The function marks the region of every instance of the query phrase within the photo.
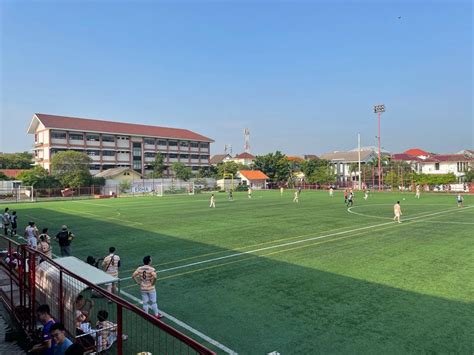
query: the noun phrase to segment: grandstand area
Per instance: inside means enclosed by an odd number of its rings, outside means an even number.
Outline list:
[[[72,244],[72,254],[84,261],[90,254],[96,258],[107,256],[109,246],[115,246],[122,261],[119,277],[121,297],[138,304],[141,292],[130,276],[145,255],[151,255],[158,272],[158,305],[165,315],[162,320],[218,353],[264,354],[276,351],[283,354],[338,353],[473,353],[474,305],[474,196],[464,195],[464,208],[457,207],[455,194],[423,194],[418,201],[412,193],[373,193],[364,201],[362,192],[355,192],[354,206],[349,208],[344,204],[342,191],[336,191],[333,198],[325,191],[302,191],[298,203],[293,203],[293,191],[287,189],[281,197],[279,191],[254,191],[250,200],[245,193],[234,193],[234,201],[228,201],[226,193],[216,194],[216,209],[209,208],[209,194],[155,197],[146,197],[11,204],[9,209],[17,211],[20,232],[31,219],[41,228],[47,227],[53,237],[65,223],[76,236]],[[400,199],[403,214],[401,224],[393,222],[393,204]],[[124,322],[125,331],[132,342],[141,336],[133,333],[133,324]],[[52,241],[54,253],[59,254],[57,244]]]

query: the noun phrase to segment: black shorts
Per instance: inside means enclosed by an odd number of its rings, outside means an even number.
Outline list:
[[[12,223],[11,226],[12,229],[17,229],[17,223]]]

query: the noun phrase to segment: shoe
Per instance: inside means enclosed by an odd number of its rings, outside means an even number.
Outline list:
[[[157,319],[160,319],[164,316],[160,313],[158,313],[156,316]]]

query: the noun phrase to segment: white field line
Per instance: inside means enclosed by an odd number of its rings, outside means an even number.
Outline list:
[[[324,235],[280,244],[256,249],[248,251],[236,253],[220,257],[214,258],[178,266],[161,270],[157,270],[157,273],[162,273],[180,269],[213,262],[240,256],[244,255],[253,254],[262,251],[293,245],[326,238],[360,231],[379,227],[395,223],[393,220],[389,222],[381,223],[358,228]],[[404,219],[404,221],[409,221],[441,214],[449,213],[455,211],[460,211],[456,208],[433,213],[427,214],[420,216],[409,218]],[[131,276],[120,279],[122,281],[128,280],[132,278]],[[473,206],[469,207],[465,207],[464,209],[472,208]]]
[[[168,319],[181,327],[194,334],[202,339],[218,348],[228,354],[236,355],[237,353],[224,345],[206,335],[174,317],[160,309],[160,313],[164,315]],[[120,289],[120,293],[132,300],[140,304],[144,303],[138,298],[125,291],[121,290]]]

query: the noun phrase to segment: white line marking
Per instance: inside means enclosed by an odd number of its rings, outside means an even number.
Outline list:
[[[305,239],[301,240],[284,243],[272,246],[265,247],[243,252],[236,253],[220,257],[214,258],[178,266],[166,269],[161,270],[157,270],[157,273],[162,273],[166,272],[194,266],[204,264],[235,257],[256,253],[262,251],[298,244],[339,235],[356,232],[358,231],[375,228],[395,223],[394,221],[387,222],[363,227],[350,230],[343,231]],[[449,213],[455,211],[459,211],[458,207],[452,209],[446,210],[429,214],[425,214],[417,217],[406,218],[402,221],[408,221],[415,220],[426,217],[434,216],[440,214]],[[124,281],[132,278],[131,275],[130,277],[122,278],[121,281]],[[464,208],[466,209],[470,208],[474,206]]]
[[[237,352],[234,351],[222,344],[190,326],[167,313],[161,310],[160,309],[160,313],[162,314],[171,321],[190,332],[198,336],[204,340],[220,349],[225,352],[229,354],[237,355]],[[121,293],[132,300],[140,304],[144,303],[138,298],[125,291],[120,290],[120,294]]]

